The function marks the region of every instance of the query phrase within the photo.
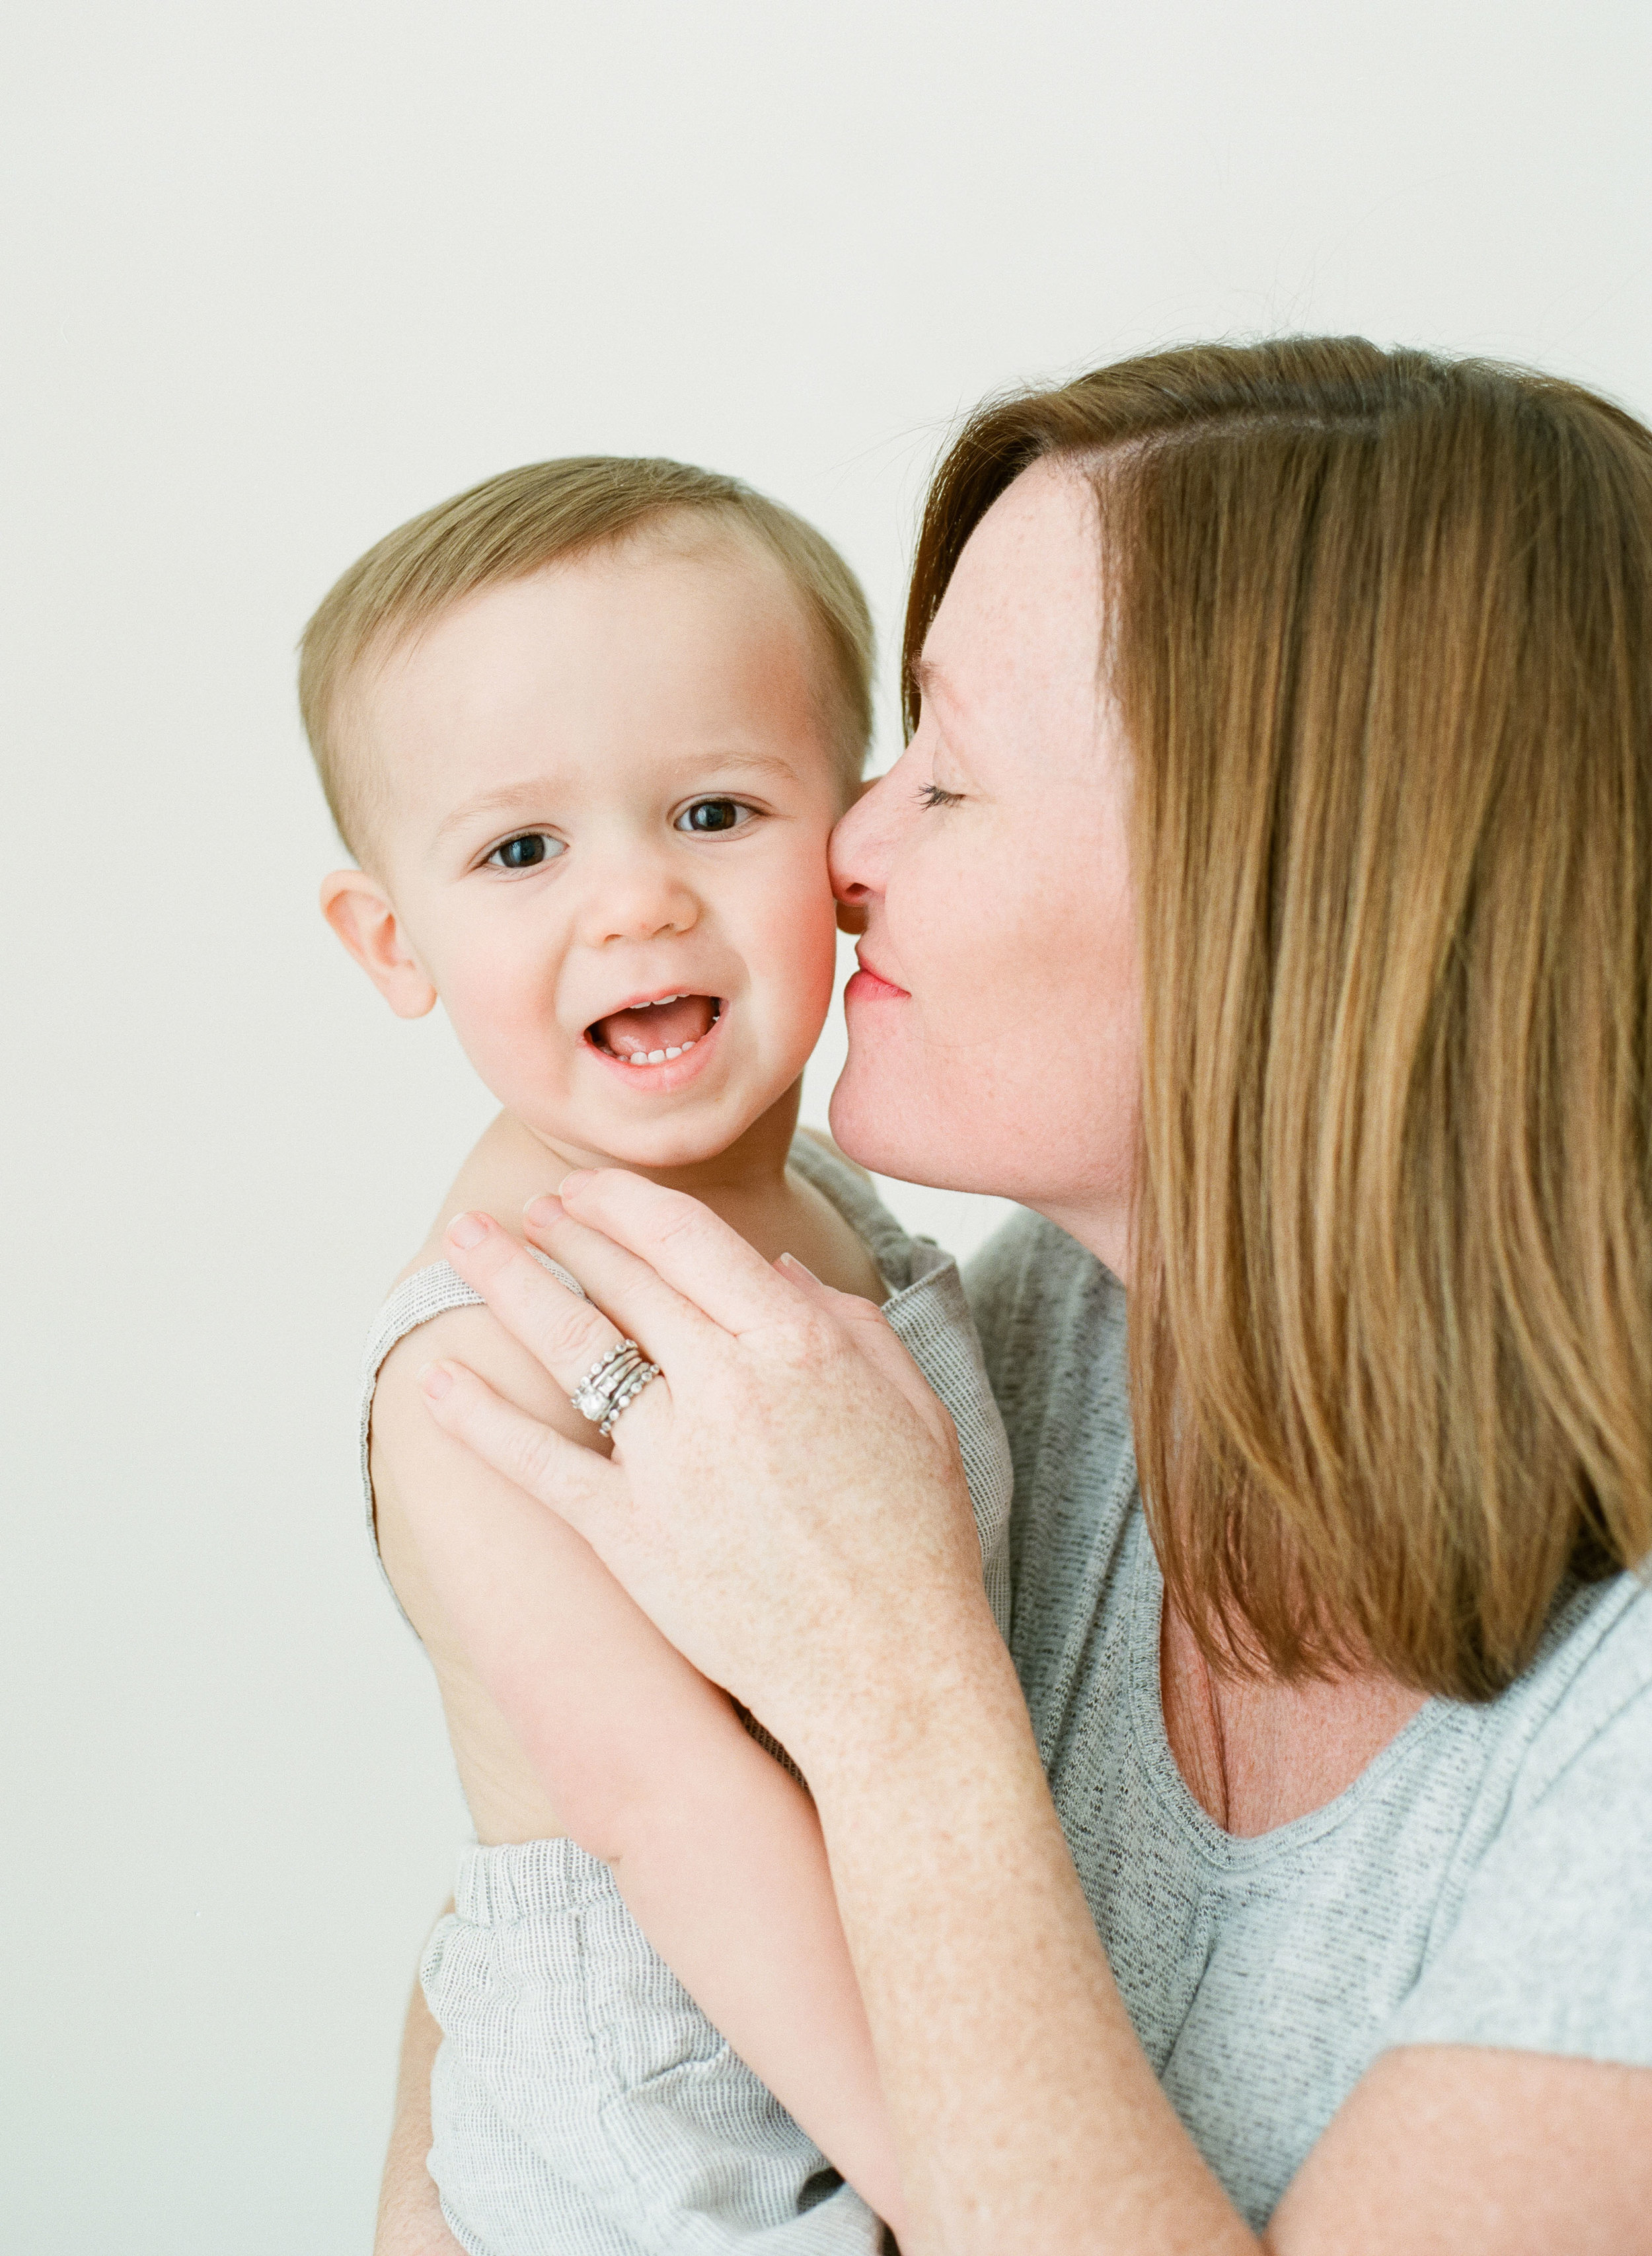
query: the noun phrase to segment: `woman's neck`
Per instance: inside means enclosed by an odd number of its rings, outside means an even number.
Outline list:
[[[1427,1696],[1373,1671],[1324,1681],[1284,1682],[1272,1674],[1252,1676],[1211,1667],[1186,1623],[1166,1597],[1160,1639],[1160,1679],[1166,1735],[1178,1769],[1196,1801],[1219,1827],[1238,1838],[1255,1837],[1320,1809],[1345,1791],[1426,1703]]]

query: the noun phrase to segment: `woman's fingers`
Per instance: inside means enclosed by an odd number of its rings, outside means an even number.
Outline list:
[[[428,1411],[439,1426],[539,1502],[560,1513],[578,1533],[586,1533],[623,1489],[624,1475],[607,1459],[555,1432],[503,1398],[464,1364],[446,1361],[429,1364],[420,1374],[420,1386]]]
[[[524,1211],[524,1225],[529,1238],[576,1277],[593,1300],[657,1362],[680,1359],[687,1336],[692,1345],[702,1343],[711,1331],[706,1316],[636,1255],[599,1230],[571,1218],[553,1195],[532,1201]]]
[[[734,1230],[696,1200],[617,1168],[570,1174],[558,1188],[561,1204],[572,1219],[590,1227],[634,1254],[686,1301],[735,1336],[795,1316],[796,1292]]]
[[[591,1299],[582,1299],[550,1275],[509,1232],[486,1214],[467,1212],[455,1217],[446,1232],[446,1246],[450,1264],[484,1300],[491,1312],[570,1394],[594,1363],[617,1345],[622,1336],[611,1318]]]

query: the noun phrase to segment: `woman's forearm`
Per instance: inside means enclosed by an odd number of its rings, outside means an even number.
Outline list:
[[[898,1665],[914,1693],[891,1731],[892,1703],[879,1703],[882,1732],[865,1747],[845,1738],[808,1751],[838,1900],[865,2000],[903,2167],[907,2255],[985,2256],[1012,2246],[1057,2249],[1070,2256],[1255,2256],[1258,2245],[1183,2131],[1141,2052],[1095,1931],[1045,1783],[1013,1670],[982,1608],[978,1620],[938,1629],[933,1655],[906,1653]]]

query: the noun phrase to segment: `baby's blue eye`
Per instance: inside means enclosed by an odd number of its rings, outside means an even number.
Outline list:
[[[486,857],[487,864],[509,871],[519,871],[535,867],[564,851],[562,842],[545,833],[528,833],[519,835],[503,842]]]
[[[738,826],[750,811],[740,803],[728,799],[710,799],[691,804],[678,818],[676,827],[695,835],[713,835],[731,830]]]

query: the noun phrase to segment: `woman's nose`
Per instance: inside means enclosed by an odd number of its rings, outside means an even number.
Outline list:
[[[883,892],[896,824],[897,800],[890,786],[899,771],[898,767],[867,786],[855,804],[840,818],[829,841],[829,866],[833,890],[839,906],[838,924],[845,930],[864,930],[865,913],[872,898]]]

